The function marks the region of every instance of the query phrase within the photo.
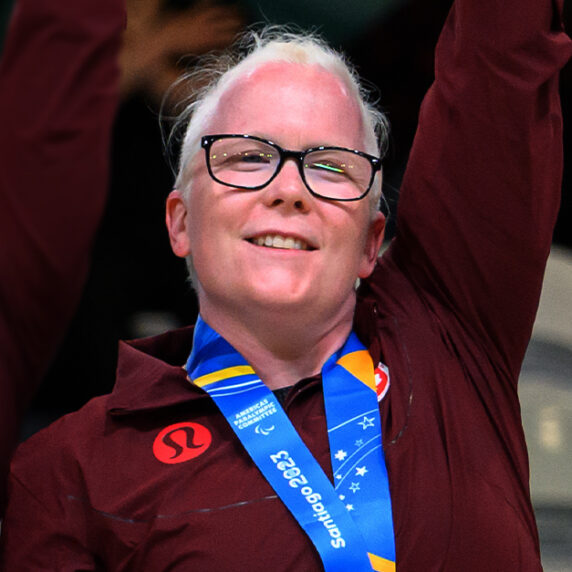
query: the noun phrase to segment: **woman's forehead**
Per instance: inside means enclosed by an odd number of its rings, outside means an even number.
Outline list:
[[[270,138],[288,133],[294,137],[296,133],[305,140],[304,144],[328,144],[352,147],[363,147],[364,131],[359,105],[340,78],[316,64],[308,65],[285,62],[270,62],[262,65],[238,77],[222,94],[209,125],[209,131],[213,133],[244,133],[260,135]]]

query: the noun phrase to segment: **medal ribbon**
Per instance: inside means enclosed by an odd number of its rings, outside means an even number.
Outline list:
[[[389,485],[382,447],[380,418],[376,392],[373,364],[368,352],[355,335],[351,334],[342,348],[328,359],[322,370],[326,416],[335,488],[302,440],[272,392],[259,378],[243,357],[199,316],[194,333],[193,349],[187,363],[187,370],[193,383],[208,392],[261,472],[313,542],[320,555],[326,572],[395,572],[395,549]]]

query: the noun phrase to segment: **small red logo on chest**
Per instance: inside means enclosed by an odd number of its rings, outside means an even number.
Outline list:
[[[212,436],[209,430],[202,425],[192,422],[183,422],[168,426],[161,431],[155,439],[153,446],[153,452],[155,456],[160,462],[168,464],[175,464],[188,461],[199,456],[207,450],[211,444],[212,440]]]

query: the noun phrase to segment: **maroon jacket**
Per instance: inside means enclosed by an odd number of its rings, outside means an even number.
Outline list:
[[[561,179],[561,121],[557,91],[557,72],[571,54],[571,43],[561,30],[557,0],[457,0],[438,45],[436,81],[422,107],[419,129],[403,185],[399,211],[398,235],[359,294],[354,327],[376,361],[379,357],[391,368],[391,387],[382,404],[382,423],[393,505],[399,571],[528,572],[541,570],[537,534],[528,489],[528,465],[515,385],[533,322],[559,198]],[[3,529],[5,570],[224,571],[309,571],[322,569],[311,543],[270,488],[206,393],[189,384],[181,367],[191,347],[191,329],[122,346],[114,393],[96,399],[26,442],[13,461],[10,502]],[[285,409],[305,442],[331,477],[320,378],[301,380],[286,398]],[[170,432],[178,423],[186,423],[188,442]]]
[[[0,67],[0,514],[3,506],[3,485],[9,457],[17,436],[19,417],[48,365],[69,323],[82,290],[88,268],[91,243],[102,212],[106,195],[110,133],[117,97],[119,34],[126,20],[122,3],[118,0],[17,0]]]

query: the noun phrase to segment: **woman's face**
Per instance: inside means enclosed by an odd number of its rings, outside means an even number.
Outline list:
[[[208,175],[204,154],[198,153],[191,167],[191,191],[186,204],[178,193],[171,196],[168,205],[168,218],[174,252],[180,256],[191,254],[198,282],[200,304],[226,311],[274,307],[290,311],[311,312],[316,318],[323,313],[336,313],[355,304],[354,282],[372,273],[383,232],[384,217],[380,214],[372,220],[369,198],[347,204],[313,197],[305,186],[294,161],[287,161],[276,178],[262,190],[237,190],[217,183]],[[365,138],[358,104],[347,94],[342,81],[320,67],[286,63],[269,63],[240,78],[223,94],[207,134],[249,134],[268,139],[287,149],[300,150],[321,145],[337,146],[363,150]]]

